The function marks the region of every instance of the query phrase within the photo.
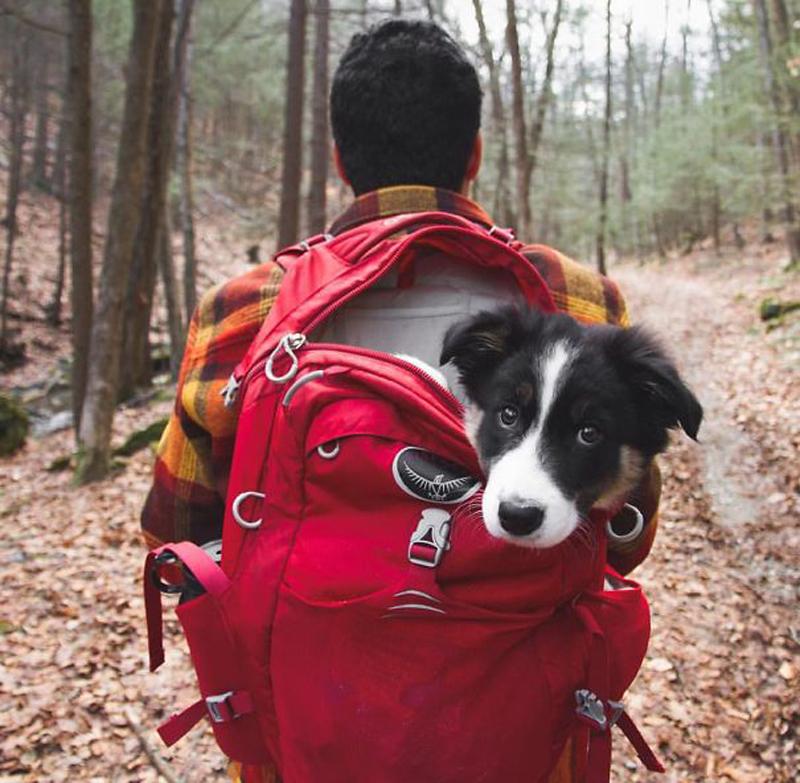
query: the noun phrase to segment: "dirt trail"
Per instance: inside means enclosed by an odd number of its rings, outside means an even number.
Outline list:
[[[665,477],[661,530],[652,555],[636,575],[647,589],[653,608],[653,639],[645,667],[629,698],[630,707],[668,762],[667,781],[757,781],[767,783],[797,781],[800,776],[799,711],[797,704],[800,640],[796,610],[800,589],[800,560],[798,458],[800,446],[800,374],[785,365],[786,345],[767,341],[756,316],[758,300],[766,288],[763,273],[758,267],[715,270],[709,265],[675,261],[668,266],[626,267],[614,274],[627,296],[634,320],[652,327],[668,344],[707,410],[698,446],[681,437],[662,463]],[[632,770],[624,740],[618,742],[617,781],[660,779]]]

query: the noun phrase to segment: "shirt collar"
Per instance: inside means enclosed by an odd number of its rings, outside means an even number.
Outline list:
[[[453,213],[489,227],[493,225],[491,218],[476,202],[456,192],[444,189],[415,185],[413,186],[396,186],[377,190],[361,195],[341,214],[334,220],[329,229],[330,233],[336,235],[359,224],[380,218],[401,214],[429,211],[437,211]]]

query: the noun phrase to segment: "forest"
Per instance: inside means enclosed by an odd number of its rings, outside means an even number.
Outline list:
[[[333,167],[328,98],[333,71],[353,35],[391,17],[430,19],[447,29],[478,69],[483,95],[484,160],[470,197],[527,241],[547,244],[618,281],[633,317],[662,335],[707,408],[706,430],[699,445],[682,442],[665,458],[661,530],[653,553],[637,573],[653,603],[653,639],[630,704],[670,768],[664,779],[635,770],[628,747],[615,754],[613,781],[796,782],[800,765],[800,627],[796,612],[800,583],[800,0],[0,0],[0,264],[0,777],[4,780],[224,780],[225,762],[205,733],[167,751],[150,728],[165,681],[192,692],[191,670],[182,647],[154,682],[145,674],[138,517],[151,480],[155,448],[172,406],[190,320],[201,297],[212,287],[265,261],[278,249],[324,231],[353,198]]]

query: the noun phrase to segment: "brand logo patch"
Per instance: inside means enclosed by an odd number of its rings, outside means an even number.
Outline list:
[[[480,486],[480,481],[472,476],[466,475],[462,467],[423,449],[415,447],[407,447],[398,452],[393,462],[393,476],[398,486],[406,493],[418,499],[443,504],[454,504],[464,501],[476,492]]]

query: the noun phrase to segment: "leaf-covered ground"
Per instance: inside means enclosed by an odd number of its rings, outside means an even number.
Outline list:
[[[768,294],[799,298],[799,280],[779,273],[774,256],[754,254],[745,262],[700,255],[662,265],[624,266],[616,274],[627,294],[636,320],[648,323],[669,343],[706,406],[708,418],[699,447],[679,438],[664,463],[665,489],[661,530],[653,554],[636,575],[646,585],[653,608],[653,637],[647,661],[628,698],[629,710],[670,767],[665,779],[636,771],[624,739],[618,739],[614,781],[718,781],[784,783],[797,781],[800,768],[800,620],[796,611],[800,594],[800,374],[800,322],[791,319],[769,334],[757,318],[757,304]],[[113,478],[84,490],[71,487],[69,474],[46,472],[53,459],[71,451],[70,431],[31,441],[20,455],[0,462],[0,781],[159,781],[158,758],[166,775],[185,782],[224,779],[224,763],[205,729],[197,729],[173,750],[162,749],[152,728],[170,711],[193,700],[192,674],[173,618],[168,619],[167,664],[155,675],[147,674],[140,579],[143,551],[138,534],[138,513],[148,486],[153,455],[146,451],[135,456]],[[122,411],[116,423],[117,438],[167,413],[168,401]],[[25,382],[49,373],[46,351],[23,371]],[[65,340],[52,334],[44,338],[60,348]]]

